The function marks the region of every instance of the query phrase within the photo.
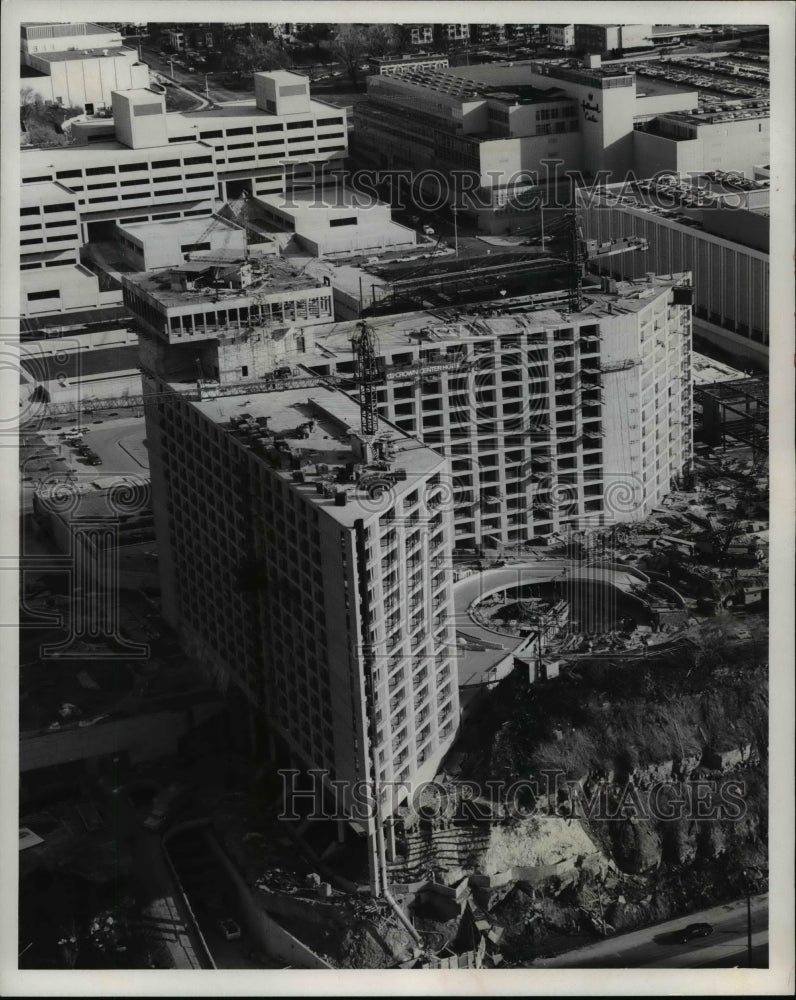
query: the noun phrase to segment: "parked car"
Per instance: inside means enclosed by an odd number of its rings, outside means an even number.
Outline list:
[[[227,941],[239,940],[241,937],[241,931],[240,927],[234,919],[226,917],[218,920],[217,924],[221,933]]]
[[[714,929],[710,923],[704,922],[690,924],[680,931],[677,940],[681,943],[687,943],[693,940],[709,936],[713,933]]]
[[[427,224],[423,226],[423,233],[428,236],[432,236],[435,235],[435,230],[429,225]]]

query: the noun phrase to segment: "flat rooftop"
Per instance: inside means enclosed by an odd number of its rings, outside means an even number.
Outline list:
[[[66,61],[76,61],[90,59],[112,58],[123,54],[138,55],[134,49],[123,46],[109,47],[78,49],[73,51],[39,52],[30,54],[34,57],[52,63]]]
[[[201,413],[236,437],[242,444],[260,454],[264,461],[280,456],[274,442],[279,439],[287,468],[275,469],[275,474],[287,481],[309,501],[343,526],[351,528],[357,518],[372,519],[380,503],[355,483],[338,481],[338,474],[357,461],[349,435],[360,432],[361,414],[357,401],[342,391],[318,387],[311,389],[294,389],[221,397],[192,403]],[[406,478],[395,481],[391,495],[399,497],[417,487],[417,479],[444,467],[446,459],[386,421],[378,420],[377,436],[388,437],[392,443],[391,471],[406,472]],[[260,430],[248,434],[237,422],[242,416]],[[346,492],[347,502],[343,507],[335,503],[334,492]],[[294,479],[295,471],[300,471],[305,480],[302,484]],[[318,485],[327,487],[328,496],[318,491]],[[299,470],[290,469],[291,460],[300,466]],[[385,475],[373,468],[373,476]],[[259,420],[267,423],[267,433]],[[174,384],[178,391],[184,387]]]
[[[768,119],[770,115],[770,106],[769,101],[748,101],[729,106],[723,106],[719,109],[713,108],[699,108],[689,111],[673,111],[657,116],[663,121],[681,122],[698,125],[715,124],[752,119]]]
[[[625,184],[610,185],[603,189],[595,190],[590,196],[590,201],[622,209],[631,209],[655,215],[696,228],[701,228],[702,210],[721,211],[739,211],[738,206],[732,200],[729,204],[724,200],[734,195],[758,193],[758,203],[743,209],[767,211],[768,181],[738,180],[735,184],[730,177],[725,181],[719,173],[716,179],[709,174],[701,175],[707,183],[702,185],[683,181],[672,183],[659,182],[652,179]],[[696,217],[685,214],[689,210],[696,213]]]
[[[77,23],[67,22],[21,22],[21,32],[26,38],[28,35],[27,28],[45,28],[50,27],[71,29],[64,37],[72,38],[83,35],[98,34],[118,34],[115,29],[92,22],[81,22]],[[34,34],[32,34],[32,41],[39,37]]]
[[[197,218],[169,220],[137,223],[117,223],[118,227],[122,230],[145,240],[166,236],[170,236],[178,232],[181,238],[194,239],[205,234],[209,237],[220,233],[232,235],[238,234],[241,254],[243,249],[243,232],[241,227],[227,220],[217,217],[206,216]]]
[[[474,307],[468,311],[466,307],[429,311],[418,311],[369,317],[367,322],[374,329],[380,352],[401,351],[419,345],[426,350],[443,344],[464,343],[521,333],[536,333],[590,319],[595,316],[636,312],[645,307],[655,295],[665,292],[686,275],[676,273],[672,276],[616,282],[616,293],[603,293],[598,290],[584,289],[584,307],[581,312],[567,314],[552,308],[529,311],[508,312],[512,304],[512,299],[500,300],[506,311],[483,318]],[[313,334],[318,364],[352,358],[351,340],[359,320],[313,325]],[[609,302],[613,313],[607,312]]]
[[[313,99],[309,99],[309,112],[301,111],[290,114],[275,114],[257,107],[254,98],[221,105],[212,109],[175,113],[167,115],[167,128],[171,134],[179,134],[192,124],[196,124],[203,128],[212,128],[216,122],[222,129],[230,124],[230,119],[259,119],[271,121],[300,119],[312,115],[328,115],[330,107],[328,103],[320,102]],[[334,108],[340,116],[344,116],[344,109]]]
[[[125,160],[145,159],[149,156],[162,157],[167,151],[173,156],[175,151],[200,155],[213,155],[213,148],[206,143],[195,141],[171,144],[167,146],[150,147],[133,149],[115,140],[108,139],[100,142],[94,142],[88,145],[60,147],[56,150],[47,148],[24,148],[20,149],[23,178],[26,173],[35,172],[45,174],[52,174],[57,170],[78,165],[92,166],[97,165],[108,165],[119,158],[119,154],[123,154]],[[109,158],[107,152],[113,152],[117,155]]]
[[[283,292],[320,288],[320,282],[298,271],[281,258],[269,257],[263,261],[264,277],[244,289],[214,288],[210,287],[197,290],[184,290],[169,287],[169,282],[176,281],[180,271],[194,272],[213,268],[212,260],[200,259],[182,267],[174,267],[155,272],[145,272],[125,275],[125,282],[140,289],[167,308],[179,306],[217,302],[219,307],[249,304],[255,295],[277,295]],[[236,268],[235,263],[225,263],[222,268],[225,273]],[[239,271],[240,261],[237,265]]]
[[[77,195],[70,189],[58,181],[43,181],[22,186],[21,191],[21,205],[25,206],[42,201],[46,202],[52,200],[60,203],[66,197],[73,201],[77,200]]]

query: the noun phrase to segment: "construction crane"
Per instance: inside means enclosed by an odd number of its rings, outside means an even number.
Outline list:
[[[376,435],[378,423],[377,392],[376,388],[384,379],[384,368],[378,356],[378,342],[373,327],[365,321],[361,321],[356,324],[356,329],[351,339],[355,360],[354,379],[359,389],[362,431],[366,438],[372,439]]]
[[[249,243],[248,239],[249,231],[249,197],[247,192],[243,191],[237,199],[225,203],[220,212],[214,212],[208,225],[195,242],[200,245],[220,223],[230,221],[242,227],[244,243],[243,252],[244,262],[249,260]],[[220,214],[224,208],[228,209],[232,219],[228,220]],[[185,261],[191,261],[191,252],[185,255]],[[203,257],[202,260],[212,261],[212,257]],[[236,220],[239,214],[242,218],[242,224]]]

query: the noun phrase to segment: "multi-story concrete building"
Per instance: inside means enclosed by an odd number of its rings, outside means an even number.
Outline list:
[[[347,150],[346,111],[309,99],[309,82],[305,76],[281,72],[255,74],[256,98],[207,112],[166,114],[163,96],[143,87],[113,94],[113,134],[86,146],[22,150],[22,184],[59,181],[77,193],[85,243],[94,235],[90,223],[114,221],[137,222],[210,215],[216,198],[225,201],[245,191],[253,196],[313,187],[323,181],[322,167],[330,174],[340,167]]]
[[[337,806],[369,832],[371,880],[378,893],[382,871],[379,830],[383,816],[357,815],[355,795],[379,797],[388,814],[394,805],[375,790],[386,781],[421,782],[432,778],[454,737],[459,715],[452,617],[451,514],[440,498],[449,471],[445,458],[382,421],[374,439],[360,434],[360,407],[345,394],[321,386],[190,400],[181,393],[185,386],[148,376],[147,434],[165,613],[186,647],[222,685],[242,692],[252,719],[278,737],[298,766],[323,770]]]
[[[587,236],[600,242],[634,236],[648,240],[649,250],[644,256],[627,254],[610,258],[598,265],[602,272],[620,278],[636,278],[648,270],[661,274],[687,270],[694,276],[694,335],[735,357],[765,366],[768,358],[769,328],[769,283],[767,182],[745,180],[717,174],[690,178],[684,182],[647,180],[576,193]]]
[[[385,377],[378,393],[379,415],[451,459],[456,548],[467,551],[508,548],[539,541],[580,526],[643,518],[669,491],[691,461],[690,374],[690,311],[677,276],[670,279],[647,278],[601,291],[587,290],[581,310],[529,309],[528,298],[500,300],[472,315],[451,309],[373,317]],[[138,290],[152,281],[125,277],[127,306],[141,319],[143,364],[157,371],[183,366],[196,379],[196,357],[200,355],[202,371],[226,384],[266,378],[278,365],[300,375],[349,382],[354,368],[350,346],[356,322],[308,323],[292,339],[285,325],[260,323],[253,306],[228,318],[226,337],[194,320],[191,328],[158,312],[157,324],[151,320],[151,290],[144,301]],[[624,506],[613,504],[617,494],[624,494]]]
[[[36,24],[21,24],[21,87],[31,89],[45,101],[69,107],[81,107],[89,114],[111,106],[111,92],[148,86],[149,68],[139,61],[135,50],[124,46],[119,32],[94,23],[64,23]]]
[[[547,25],[547,35],[548,43],[552,46],[567,49],[573,49],[575,45],[575,39],[574,24],[551,25]]]
[[[143,87],[113,92],[113,118],[88,123],[89,141],[56,149],[22,149],[21,268],[25,272],[52,267],[50,280],[31,279],[23,289],[23,316],[47,312],[54,327],[77,326],[57,314],[122,303],[119,284],[113,277],[102,284],[78,262],[88,243],[99,270],[106,262],[98,247],[111,247],[111,257],[129,257],[126,267],[146,267],[146,251],[158,267],[176,264],[188,250],[205,241],[216,251],[222,242],[244,245],[245,220],[230,209],[233,225],[205,239],[219,202],[243,193],[273,198],[289,192],[296,197],[324,181],[324,172],[340,166],[347,147],[345,111],[309,99],[308,79],[291,73],[256,74],[256,100],[227,105],[210,114],[166,114],[163,96]],[[374,226],[364,211],[357,211],[357,233],[363,246],[415,240],[413,234],[384,220],[385,205],[374,207]],[[258,255],[275,250],[263,234],[250,230],[247,239]],[[330,216],[326,245],[340,235]],[[157,250],[152,242],[159,235],[169,237]],[[336,213],[345,220],[353,213],[344,211]],[[30,336],[42,325],[29,325]]]
[[[416,46],[431,45],[434,40],[434,24],[409,24],[405,26],[409,34],[409,38],[411,46]]]
[[[633,24],[574,24],[574,47],[578,52],[606,55],[620,55],[629,50],[652,47],[650,39],[652,31],[651,25]]]
[[[637,94],[634,75],[623,67],[602,67],[596,56],[589,67],[557,62],[529,62],[454,67],[444,71],[414,71],[397,77],[375,76],[368,77],[368,99],[356,106],[353,152],[359,162],[382,169],[403,169],[438,189],[431,174],[441,172],[457,183],[443,185],[442,201],[466,211],[484,231],[505,232],[527,218],[527,211],[511,202],[535,185],[564,184],[563,194],[567,194],[566,171],[622,177],[634,166],[634,123],[666,112],[693,108],[697,102],[696,92],[657,92],[654,87]]]
[[[480,46],[484,46],[504,44],[509,36],[508,25],[499,23],[491,23],[489,24],[471,24],[469,27],[469,38],[472,43]]]
[[[770,155],[770,114],[768,101],[738,101],[722,106],[721,110],[697,108],[660,115],[650,120],[636,124],[633,138],[635,171],[638,177],[649,177],[666,171],[676,173],[704,173],[717,170],[738,172],[753,178],[756,165],[767,161]]]

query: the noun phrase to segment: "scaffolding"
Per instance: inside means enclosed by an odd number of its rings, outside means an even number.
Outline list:
[[[769,403],[767,385],[761,379],[743,379],[717,382],[693,387],[694,399],[702,405],[702,420],[705,439],[708,444],[725,446],[728,437],[752,447],[754,455],[768,450]]]

